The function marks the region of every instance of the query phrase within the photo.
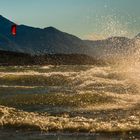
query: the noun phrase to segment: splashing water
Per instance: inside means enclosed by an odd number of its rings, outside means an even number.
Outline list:
[[[28,68],[24,67],[19,71],[19,67],[13,68],[11,72],[5,72],[9,67],[0,67],[1,75],[0,80],[2,84],[8,86],[0,86],[0,104],[4,106],[0,106],[0,125],[4,127],[11,127],[21,129],[26,129],[46,131],[79,132],[99,132],[104,131],[108,132],[119,131],[140,130],[139,121],[140,115],[139,106],[140,96],[138,92],[134,82],[124,75],[124,71],[120,71],[114,66],[59,66],[55,67],[50,66],[50,68],[32,67]],[[21,72],[26,71],[27,76]],[[35,74],[32,76],[31,71]],[[30,87],[26,86],[30,84]]]
[[[115,64],[106,66],[88,65],[77,65],[73,66],[69,65],[53,66],[45,66],[41,67],[39,66],[4,67],[0,66],[0,128],[6,128],[23,129],[27,131],[32,130],[36,131],[55,132],[85,132],[89,133],[100,132],[111,132],[134,131],[140,131],[140,96],[139,92],[140,82],[140,74],[139,70],[140,66],[139,55],[139,45],[137,41],[136,49],[134,54],[132,51],[131,55],[115,65]],[[114,32],[113,21],[111,23],[111,31]],[[120,29],[120,26],[116,27]]]
[[[135,84],[137,87],[138,89],[140,86],[140,70],[139,72],[140,66],[140,41],[139,39],[135,39],[137,40],[134,40],[134,43],[135,45],[131,47],[135,47],[134,46],[136,47],[132,49],[129,55],[122,61],[121,62],[118,67],[118,68],[125,77],[125,78],[129,79],[130,82]]]
[[[41,67],[37,66],[27,67],[0,67],[0,105],[0,127],[12,128],[30,130],[48,131],[63,132],[86,132],[90,133],[97,132],[107,132],[130,131],[140,131],[140,113],[139,106],[140,98],[139,89],[140,77],[139,69],[140,65],[139,58],[139,46],[137,41],[136,51],[130,55],[121,62],[116,65],[101,66],[89,65],[70,66],[65,65],[59,66],[45,66]]]

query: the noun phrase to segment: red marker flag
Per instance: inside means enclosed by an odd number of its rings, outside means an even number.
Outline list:
[[[11,29],[11,33],[14,37],[16,35],[17,27],[17,25],[15,23],[14,25],[12,25]]]

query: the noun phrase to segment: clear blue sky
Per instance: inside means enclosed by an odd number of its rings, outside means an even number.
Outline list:
[[[114,35],[123,36],[127,36],[131,37],[140,32],[140,0],[0,0],[0,14],[19,24],[24,24],[36,27],[45,28],[43,27],[53,26],[61,30],[78,36],[82,38],[100,38],[109,36]]]

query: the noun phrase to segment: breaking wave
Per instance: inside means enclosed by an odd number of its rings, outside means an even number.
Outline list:
[[[0,67],[0,97],[1,95],[0,102],[0,126],[4,128],[12,128],[28,130],[36,130],[48,132],[91,132],[89,133],[98,132],[107,132],[130,131],[140,131],[140,113],[139,109],[140,105],[139,103],[140,99],[139,90],[139,80],[138,76],[139,72],[135,67],[129,68],[125,65],[119,66],[114,65],[108,66],[65,66],[61,66],[33,67],[13,67],[11,71],[9,71],[9,67]]]

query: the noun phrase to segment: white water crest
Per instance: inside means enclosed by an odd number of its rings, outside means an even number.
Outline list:
[[[136,74],[137,68],[133,67],[129,69],[126,67],[118,66],[114,65],[110,66],[64,66],[58,66],[54,67],[50,66],[50,68],[44,69],[44,67],[29,67],[31,68],[24,67],[20,71],[18,67],[12,69],[11,72],[5,72],[10,68],[6,67],[1,67],[0,69],[3,74],[4,75],[0,77],[0,81],[2,81],[1,85],[7,85],[0,87],[0,97],[1,95],[0,104],[2,105],[0,108],[0,125],[4,127],[10,127],[22,129],[30,128],[31,130],[52,131],[59,131],[66,132],[64,131],[75,132],[98,132],[102,131],[111,132],[117,131],[140,130],[140,126],[139,124],[140,120],[139,101],[140,103],[139,84],[139,78]],[[25,76],[23,72],[27,71]],[[32,76],[31,70],[34,74]]]
[[[0,127],[3,128],[25,129],[26,131],[31,130],[36,130],[48,132],[85,132],[89,133],[100,132],[115,132],[136,131],[140,131],[140,74],[139,67],[140,69],[139,52],[139,41],[135,40],[135,45],[129,46],[128,48],[135,47],[129,53],[128,55],[124,56],[121,60],[115,57],[115,63],[106,65],[80,65],[38,66],[22,66],[18,67],[10,66],[0,67]],[[123,26],[115,25],[120,23],[112,21],[110,17],[106,30],[107,31],[111,29],[115,36],[119,32],[126,34],[127,33],[117,29]]]

